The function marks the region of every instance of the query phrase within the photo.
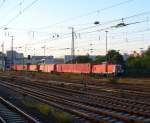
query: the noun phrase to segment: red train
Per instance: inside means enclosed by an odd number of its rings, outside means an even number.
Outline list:
[[[35,71],[48,72],[53,73],[51,72],[60,73],[68,73],[85,74],[92,74],[107,75],[105,74],[113,75],[117,75],[122,73],[123,71],[122,67],[120,66],[122,65],[110,64],[100,64],[96,65],[92,64],[45,64],[41,65],[14,65],[12,66],[12,70],[18,70]]]

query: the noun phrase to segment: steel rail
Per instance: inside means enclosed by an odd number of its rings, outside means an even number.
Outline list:
[[[117,115],[114,114],[106,111],[101,111],[96,109],[92,107],[86,106],[85,105],[73,102],[59,98],[54,97],[50,96],[48,96],[48,95],[41,92],[39,91],[37,94],[37,90],[35,91],[32,90],[31,92],[31,89],[26,89],[17,85],[22,91],[23,89],[27,91],[29,93],[30,92],[35,94],[36,93],[38,97],[38,95],[42,95],[41,99],[42,97],[46,97],[45,100],[47,97],[47,100],[51,100],[49,99],[54,98],[52,100],[56,99],[54,100],[58,102],[59,102],[63,103],[61,102],[66,103],[67,101],[67,106],[69,104],[73,104],[71,106],[74,104],[75,107],[79,107],[78,106],[83,108],[84,107],[87,111],[87,109],[91,111],[92,111],[105,115],[113,116],[114,117],[127,122],[134,123],[132,122],[138,123],[142,123],[142,121],[141,120],[129,119],[129,118]],[[15,86],[12,84],[10,84],[10,86]],[[60,101],[61,100],[63,101]]]
[[[20,94],[25,94],[36,99],[40,101],[48,104],[55,107],[65,111],[67,111],[76,115],[80,117],[82,117],[86,119],[95,123],[111,123],[107,121],[102,119],[96,119],[88,114],[83,112],[79,110],[74,109],[74,107],[72,110],[70,106],[69,108],[65,105],[63,105],[55,103],[54,100],[50,101],[45,99],[45,96],[40,96],[40,92],[39,94],[35,93],[34,93],[30,90],[26,90],[26,91],[19,88],[16,88],[11,85],[9,85],[5,83],[0,83],[0,85],[1,85],[17,92],[22,93]]]
[[[58,94],[69,94],[65,96],[70,96],[70,98],[64,97],[62,98],[68,98],[66,99],[71,100],[73,101],[85,103],[90,105],[94,105],[105,108],[112,109],[114,110],[127,112],[131,114],[134,114],[143,116],[150,117],[150,113],[149,116],[147,112],[145,113],[140,111],[140,112],[139,113],[137,108],[137,110],[130,110],[136,107],[131,107],[130,109],[129,104],[127,104],[123,103],[122,106],[119,107],[121,108],[117,108],[118,106],[119,105],[114,103],[111,103],[110,104],[106,106],[107,102],[106,101],[109,101],[110,102],[110,100],[105,100],[105,105],[104,104],[104,103],[99,102],[105,99],[102,99],[99,101],[94,100],[98,103],[90,103],[92,102],[92,98],[90,101],[90,99],[86,100],[87,99],[82,100],[78,100],[73,98],[74,99],[71,99],[71,95],[74,96],[75,96],[75,93],[74,93],[67,91],[62,91],[59,89],[55,89],[50,87],[49,85],[49,87],[45,86],[47,87],[43,86],[39,86],[32,83],[23,83],[26,84],[22,86],[24,86],[37,89],[40,88],[40,90],[43,89],[47,89],[44,91],[48,94],[52,95],[57,96],[55,93],[55,95],[48,91],[52,91],[61,92]],[[124,108],[125,105],[128,105],[128,107]],[[143,106],[139,107],[140,109],[138,110],[140,110],[143,108],[141,107]],[[111,100],[111,102],[113,102],[113,100]],[[88,98],[89,98],[89,97],[87,94]],[[77,95],[80,96],[82,95]],[[120,102],[119,104],[120,105]],[[144,110],[144,107],[143,109]]]
[[[132,100],[134,99],[128,99],[117,97],[113,97],[109,95],[101,94],[92,93],[88,93],[88,95],[92,96],[93,97],[97,97],[95,99],[99,97],[112,99],[113,100],[119,101],[123,101],[127,103],[133,103],[133,105],[138,104],[147,106],[146,107],[146,108],[150,107],[150,103],[142,101]],[[79,91],[67,88],[55,86],[55,88],[60,89],[61,89],[71,92],[82,94],[86,94],[84,91]],[[50,83],[46,85],[45,84],[45,83],[36,82],[35,85],[39,84],[38,83],[43,85],[41,86],[46,86],[49,87],[53,85]],[[21,83],[23,82],[18,82]]]
[[[17,113],[27,121],[30,123],[39,123],[39,122],[24,112],[9,102],[4,99],[5,98],[0,97],[0,102],[4,105],[9,109],[11,110],[9,111],[16,112]],[[2,117],[2,122],[7,122],[3,119]]]
[[[149,117],[147,110],[148,112],[148,107],[146,107],[142,105],[138,106],[140,105],[131,104],[127,103],[125,103],[113,100],[101,98],[100,101],[98,101],[96,102],[102,104],[99,106],[103,107],[101,106],[105,107],[110,108],[114,110],[118,110],[116,111],[120,110],[125,111],[131,114],[133,114]],[[23,86],[26,86],[30,84],[34,86],[34,87],[38,85],[36,84],[33,85],[32,83],[24,83],[27,84]],[[66,93],[67,93],[67,92],[71,94],[72,93],[67,91],[65,92],[63,90],[63,93]],[[93,104],[89,103],[88,104],[92,105],[96,105],[97,104]],[[43,86],[39,86],[39,88],[43,88]],[[60,89],[57,89],[58,92]],[[87,103],[87,102],[84,101],[84,103]],[[95,99],[94,99],[95,101],[97,100]],[[90,102],[90,101],[91,100],[87,101]],[[90,97],[91,98],[94,96]],[[46,86],[45,88],[47,88]],[[72,95],[74,95],[73,93]],[[89,94],[88,95],[89,97]],[[106,106],[107,105],[109,106]]]
[[[0,115],[0,123],[6,123],[6,122]]]

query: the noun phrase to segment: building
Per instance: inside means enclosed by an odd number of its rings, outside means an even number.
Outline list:
[[[30,64],[43,64],[41,63],[49,64],[53,64],[54,63],[54,59],[53,56],[32,56],[32,58],[30,60]]]
[[[65,55],[64,58],[64,63],[66,63],[72,60],[72,56],[70,55]],[[76,56],[75,55],[75,57],[76,57]]]
[[[0,70],[4,70],[5,68],[5,59],[6,57],[4,53],[0,52]]]
[[[17,59],[22,58],[24,57],[23,53],[19,53],[15,51],[11,52],[13,51],[8,51],[6,52],[7,58],[11,59],[12,57],[12,52],[13,54],[13,59]]]
[[[23,53],[19,53],[16,51],[7,51],[6,54],[6,68],[10,68],[11,64],[23,64],[24,60],[24,57]]]
[[[97,55],[89,55],[89,58],[93,60],[93,61],[96,60]]]
[[[63,64],[64,63],[64,59],[62,58],[54,58],[54,64]]]

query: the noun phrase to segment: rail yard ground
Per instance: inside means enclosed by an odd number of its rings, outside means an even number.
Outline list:
[[[150,123],[150,78],[128,78],[110,79],[94,77],[90,77],[85,75],[57,74],[53,74],[32,72],[27,72],[23,71],[21,72],[9,71],[4,72],[0,72],[0,96],[4,97],[4,98],[23,110],[25,112],[33,117],[40,122],[47,123],[61,123],[59,122],[68,123],[96,123],[127,123],[125,122],[134,123]]]

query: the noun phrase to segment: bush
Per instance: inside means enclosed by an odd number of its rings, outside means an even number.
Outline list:
[[[52,107],[46,104],[34,102],[26,100],[23,100],[22,103],[26,106],[30,108],[38,110],[40,112],[46,116],[52,115],[59,123],[69,123],[71,121],[72,117],[69,113],[61,111],[58,111]]]

